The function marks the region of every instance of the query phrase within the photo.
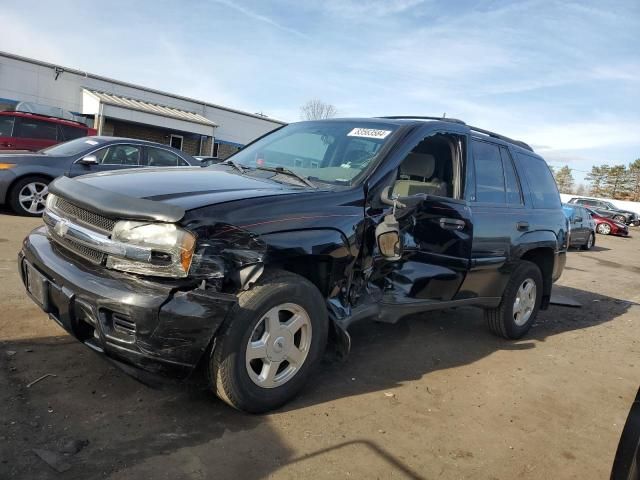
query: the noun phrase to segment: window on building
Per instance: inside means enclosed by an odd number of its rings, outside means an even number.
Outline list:
[[[482,141],[472,140],[476,180],[476,202],[505,203],[506,201],[505,177],[499,148],[497,145]]]
[[[23,117],[18,117],[15,122],[14,131],[14,137],[23,138],[57,140],[57,126],[55,123],[39,120]]]
[[[179,135],[173,135],[173,133],[170,137],[170,146],[179,150],[182,150],[183,144],[183,137]]]
[[[14,117],[8,116],[0,116],[0,136],[6,137],[10,137],[13,135]]]
[[[552,174],[546,162],[541,158],[517,152],[519,171],[524,172],[530,187],[533,204],[534,208],[561,208],[561,202],[558,190]]]
[[[108,165],[139,165],[140,157],[140,147],[132,145],[113,145],[102,149],[95,153],[98,163]]]
[[[173,166],[184,165],[185,163],[179,156],[174,153],[167,150],[162,149],[153,147],[147,147],[147,165],[151,167],[164,167]]]

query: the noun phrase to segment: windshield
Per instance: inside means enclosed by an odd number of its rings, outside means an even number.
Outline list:
[[[49,147],[42,150],[40,152],[48,155],[59,156],[69,156],[77,154],[104,143],[104,140],[100,140],[93,137],[82,137],[77,139],[76,139]]]
[[[356,121],[323,121],[318,122],[305,122],[288,125],[248,146],[231,157],[230,160],[243,167],[254,169],[279,167],[290,170],[298,175],[310,180],[342,185],[351,185],[356,177],[371,165],[374,159],[397,126],[378,122]]]

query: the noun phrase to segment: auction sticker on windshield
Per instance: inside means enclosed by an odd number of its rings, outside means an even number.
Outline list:
[[[347,136],[351,136],[369,138],[385,139],[391,132],[391,130],[386,130],[363,128],[354,128],[349,132]]]

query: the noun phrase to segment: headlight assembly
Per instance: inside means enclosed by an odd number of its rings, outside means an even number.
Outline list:
[[[106,264],[108,268],[146,275],[168,277],[186,277],[189,272],[195,246],[195,235],[173,224],[167,223],[156,223],[133,221],[120,221],[115,224],[111,237],[112,241],[141,248],[149,252],[144,259],[123,258],[115,255],[108,255]]]

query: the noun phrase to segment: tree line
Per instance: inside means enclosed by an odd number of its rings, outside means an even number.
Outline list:
[[[640,158],[627,165],[608,165],[592,166],[591,170],[585,177],[589,185],[580,184],[576,185],[571,168],[567,166],[552,169],[560,193],[597,196],[621,200],[640,201]]]

